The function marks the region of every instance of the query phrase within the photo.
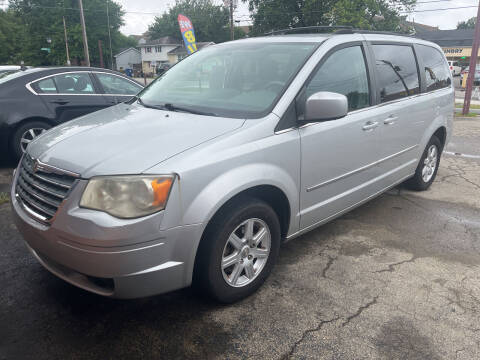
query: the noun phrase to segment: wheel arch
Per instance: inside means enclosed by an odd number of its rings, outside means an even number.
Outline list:
[[[279,219],[281,230],[281,236],[283,240],[288,233],[291,213],[291,206],[286,195],[278,186],[264,184],[250,187],[239,192],[232,196],[217,209],[204,228],[200,239],[194,253],[194,258],[191,275],[193,280],[198,267],[199,257],[202,254],[201,247],[207,241],[207,237],[215,223],[215,220],[228,208],[240,202],[245,199],[252,198],[260,199],[270,205],[277,215]]]
[[[440,126],[433,134],[433,136],[436,136],[440,141],[442,145],[442,150],[445,145],[447,137],[447,131],[445,126]]]

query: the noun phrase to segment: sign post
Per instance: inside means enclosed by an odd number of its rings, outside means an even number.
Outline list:
[[[188,54],[191,54],[197,51],[196,39],[193,26],[191,20],[187,17],[181,14],[179,14],[177,19],[179,24],[180,29]]]

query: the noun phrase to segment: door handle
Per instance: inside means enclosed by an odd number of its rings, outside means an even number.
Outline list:
[[[54,100],[50,102],[53,103],[61,105],[67,104],[70,101],[64,100]]]
[[[388,118],[384,120],[384,124],[387,125],[391,125],[395,123],[398,118],[397,116],[389,116]]]
[[[375,121],[376,122],[368,121],[362,128],[362,130],[367,131],[373,130],[373,129],[377,127],[379,123]]]

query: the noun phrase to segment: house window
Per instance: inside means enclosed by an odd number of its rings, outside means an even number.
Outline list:
[[[162,47],[160,46],[155,46],[155,51],[159,53],[160,52],[162,52]]]
[[[152,52],[152,48],[150,47],[146,47],[145,50],[146,53],[151,53]]]

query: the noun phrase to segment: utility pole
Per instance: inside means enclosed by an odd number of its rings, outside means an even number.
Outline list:
[[[71,64],[69,56],[68,40],[67,35],[66,24],[64,16],[61,18],[63,18],[64,34],[65,43],[66,49],[67,65],[70,66]]]
[[[234,0],[229,0],[230,10],[230,34],[231,40],[234,40],[234,28],[233,15],[234,3],[233,5]]]
[[[480,38],[480,2],[479,4],[477,14],[477,21],[476,21],[474,37],[472,47],[472,51],[469,66],[469,71],[468,73],[466,89],[462,114],[465,115],[469,113],[471,100],[472,90],[476,69],[478,54]]]
[[[86,66],[90,67],[90,62],[88,46],[88,42],[87,37],[85,24],[83,7],[82,0],[79,0],[80,15],[80,19],[82,28],[83,44],[84,48],[84,54],[86,65]]]
[[[113,57],[112,50],[111,33],[109,17],[109,0],[106,0],[107,19],[108,32],[109,40],[110,56],[110,60],[111,70],[113,70]]]
[[[100,61],[100,67],[103,68],[104,68],[103,54],[102,49],[102,44],[101,40],[98,40],[99,55]]]

